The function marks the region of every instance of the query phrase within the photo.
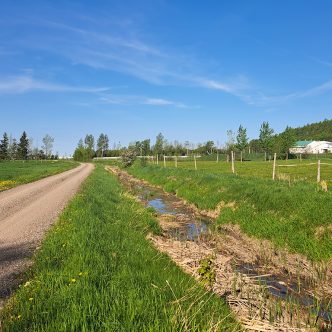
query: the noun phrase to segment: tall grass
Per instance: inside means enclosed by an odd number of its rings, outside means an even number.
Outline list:
[[[57,160],[44,160],[40,161],[32,160],[25,161],[21,160],[17,160],[13,161],[0,161],[0,191],[22,184],[30,182],[52,175],[71,169],[79,165],[78,163],[73,161]]]
[[[137,203],[124,192],[114,177],[105,171],[100,164],[86,182],[81,191],[72,201],[57,223],[49,233],[36,256],[34,266],[27,276],[27,283],[18,290],[3,312],[3,331],[195,331],[234,330],[237,326],[223,300],[203,289],[189,276],[184,273],[165,255],[155,250],[146,238],[148,232],[159,233],[160,229],[152,214]]]
[[[235,202],[235,209],[229,208],[223,208],[217,220],[218,223],[238,223],[246,233],[254,236],[271,240],[278,246],[285,247],[294,252],[298,252],[306,255],[313,260],[324,260],[332,257],[332,229],[331,225],[332,213],[331,209],[332,193],[319,191],[316,184],[301,182],[295,183],[290,186],[288,182],[282,182],[250,177],[244,177],[228,174],[216,174],[206,170],[197,171],[184,169],[166,168],[154,166],[142,167],[135,166],[129,169],[130,173],[140,178],[147,180],[156,185],[161,185],[167,191],[172,192],[194,204],[200,209],[215,209],[220,201],[227,203]]]

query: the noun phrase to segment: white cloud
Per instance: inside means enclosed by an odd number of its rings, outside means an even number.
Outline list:
[[[169,100],[170,99],[158,98],[152,98],[143,96],[131,95],[106,95],[102,97],[101,96],[100,101],[103,103],[111,104],[132,105],[139,104],[143,105],[160,106],[173,106],[179,108],[184,108],[188,107],[188,106],[181,102]]]
[[[59,92],[70,92],[93,93],[104,92],[109,89],[104,87],[99,88],[95,87],[91,87],[73,86],[57,84],[47,82],[34,79],[33,77],[27,76],[16,76],[0,80],[0,93],[4,94],[13,94],[24,93],[32,91]]]

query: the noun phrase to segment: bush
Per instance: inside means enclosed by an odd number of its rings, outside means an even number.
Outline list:
[[[127,149],[129,150],[125,150],[121,155],[122,163],[123,167],[127,168],[128,167],[132,166],[136,159],[137,155],[135,150],[133,149]]]

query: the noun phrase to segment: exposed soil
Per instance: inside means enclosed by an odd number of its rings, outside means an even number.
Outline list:
[[[0,193],[0,309],[3,305],[5,300],[21,282],[22,274],[31,264],[31,258],[33,251],[37,248],[45,233],[57,218],[65,206],[77,191],[83,181],[91,172],[94,166],[91,164],[82,164],[74,169],[5,191]]]
[[[214,211],[199,211],[197,208],[172,194],[165,193],[162,188],[153,186],[144,180],[140,180],[117,168],[109,166],[108,170],[116,174],[127,189],[140,201],[147,206],[151,206],[156,209],[158,219],[163,230],[163,236],[148,235],[149,240],[161,251],[168,254],[182,269],[196,278],[201,279],[197,271],[201,264],[201,260],[207,257],[211,258],[216,276],[215,280],[210,287],[215,293],[225,298],[234,313],[247,331],[331,331],[332,279],[332,262],[318,263],[312,262],[302,255],[289,253],[286,249],[276,248],[271,242],[250,237],[243,233],[237,225],[223,225],[216,228],[212,220],[226,207],[237,208],[235,203],[227,205],[222,201]]]

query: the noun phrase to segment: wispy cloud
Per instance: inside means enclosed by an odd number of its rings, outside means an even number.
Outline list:
[[[66,85],[56,84],[35,79],[29,76],[16,76],[7,78],[3,79],[0,79],[0,93],[5,94],[15,94],[24,93],[32,91],[58,92],[68,92],[87,93],[91,93],[106,92],[110,88],[102,87],[92,87],[72,86]]]
[[[185,108],[190,107],[185,104],[181,102],[169,100],[170,99],[158,98],[152,98],[143,96],[131,95],[106,95],[102,97],[101,96],[100,101],[103,103],[109,104],[130,105],[135,105],[139,104],[143,105],[160,106],[171,106],[179,108]]]
[[[205,59],[198,59],[194,56],[181,53],[161,47],[155,46],[148,42],[142,41],[139,32],[116,29],[108,29],[96,20],[89,28],[80,28],[78,23],[71,25],[50,21],[34,20],[33,24],[43,27],[48,33],[36,36],[29,36],[19,41],[26,48],[31,48],[48,52],[58,55],[70,60],[73,65],[84,65],[98,70],[119,72],[139,79],[154,85],[193,86],[213,90],[232,95],[247,104],[262,107],[286,103],[304,98],[315,96],[331,90],[332,81],[328,81],[322,84],[304,91],[297,91],[281,95],[273,95],[266,93],[263,89],[252,84],[249,79],[239,73],[229,76],[211,78],[205,67]],[[91,93],[103,91],[108,88],[80,87],[55,84],[37,80],[27,76],[19,76],[0,82],[0,93],[19,93],[36,90],[60,92],[84,92]],[[183,103],[161,98],[147,98],[131,96],[116,96],[106,96],[104,102],[118,104],[131,104],[135,103],[158,106],[172,105],[176,107],[187,107]],[[316,61],[328,66],[332,66],[329,62],[316,59]]]
[[[266,106],[271,105],[284,104],[290,102],[320,95],[332,90],[332,80],[328,80],[330,81],[325,82],[314,87],[312,87],[306,90],[294,92],[288,94],[278,95],[266,95],[262,93],[256,95],[252,95],[242,96],[247,100],[248,104],[259,106]]]

